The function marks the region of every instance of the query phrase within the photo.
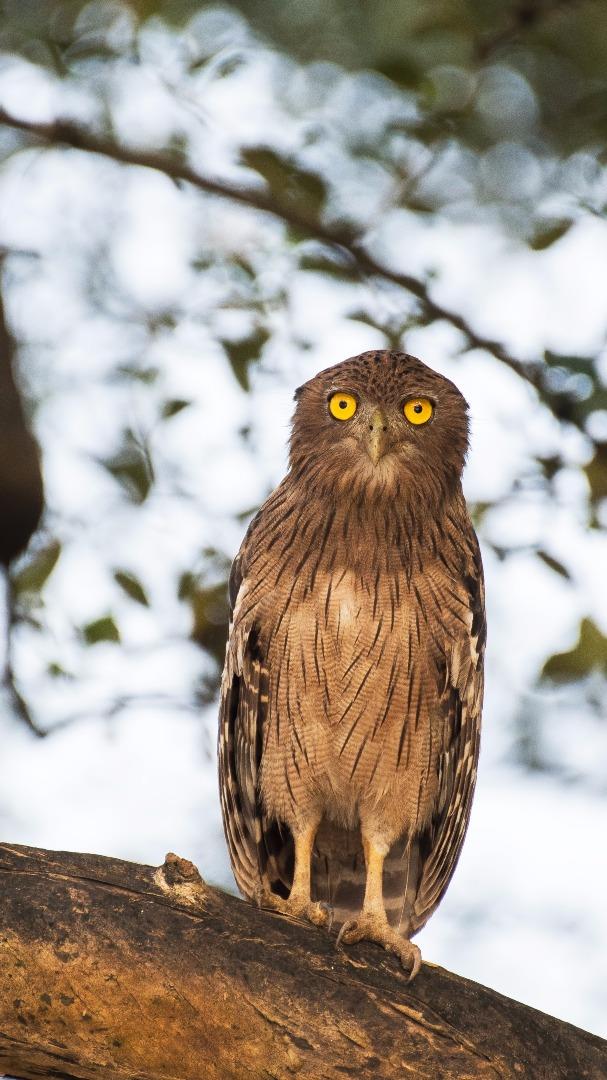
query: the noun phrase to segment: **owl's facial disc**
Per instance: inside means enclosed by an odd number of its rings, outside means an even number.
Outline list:
[[[370,499],[413,498],[423,492],[429,500],[454,490],[461,479],[468,443],[468,419],[466,402],[454,384],[410,354],[393,351],[368,351],[323,370],[296,391],[296,405],[290,447],[290,465],[293,484],[301,484],[307,498],[308,485],[316,485],[323,495],[353,497],[368,495]]]

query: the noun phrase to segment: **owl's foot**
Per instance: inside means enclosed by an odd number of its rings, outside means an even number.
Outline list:
[[[337,940],[337,945],[345,944],[350,945],[365,940],[372,941],[398,956],[402,965],[409,973],[409,983],[415,978],[421,967],[422,959],[419,947],[404,938],[389,925],[385,915],[372,912],[362,912],[355,918],[348,921],[342,925]]]
[[[331,928],[333,917],[333,909],[324,902],[314,902],[305,897],[300,897],[292,895],[286,900],[266,890],[259,890],[255,898],[259,907],[269,909],[288,916],[306,920],[319,927]]]

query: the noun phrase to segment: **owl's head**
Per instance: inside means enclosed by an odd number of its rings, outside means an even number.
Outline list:
[[[290,458],[292,474],[337,489],[380,491],[404,490],[411,485],[417,489],[425,482],[437,493],[459,483],[468,446],[468,408],[465,399],[453,383],[411,355],[399,352],[369,351],[323,370],[296,391]]]

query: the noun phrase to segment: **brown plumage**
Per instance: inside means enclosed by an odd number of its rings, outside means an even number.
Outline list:
[[[242,892],[259,903],[324,924],[330,906],[345,942],[369,938],[396,952],[415,975],[421,956],[410,940],[437,907],[454,870],[467,827],[478,761],[485,628],[482,568],[478,544],[462,495],[461,476],[468,444],[467,405],[456,386],[412,356],[395,352],[366,352],[320,373],[297,391],[288,474],[253,519],[231,572],[232,619],[223,678],[219,738],[219,772],[224,825],[235,877]]]

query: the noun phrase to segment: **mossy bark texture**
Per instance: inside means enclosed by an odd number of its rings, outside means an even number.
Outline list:
[[[346,1078],[444,1080],[474,1078],[549,1080],[606,1080],[607,1042],[427,963],[411,986],[396,960],[370,944],[337,952],[334,937],[299,922],[264,912],[204,884],[193,865],[171,854],[159,869],[86,854],[61,853],[0,844],[0,1072],[20,1078],[76,1078],[94,1080],[342,1080]]]

